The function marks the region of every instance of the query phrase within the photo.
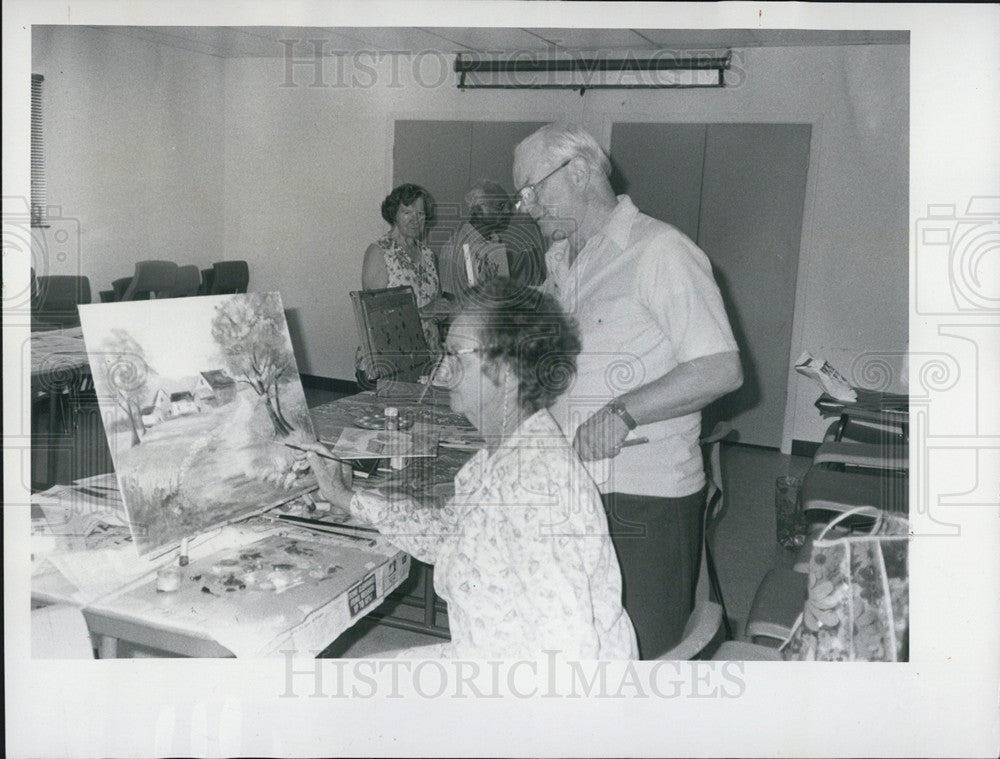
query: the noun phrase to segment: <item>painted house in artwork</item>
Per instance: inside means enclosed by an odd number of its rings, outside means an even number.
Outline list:
[[[222,370],[213,370],[200,373],[192,391],[199,408],[224,406],[235,399],[237,387],[235,380],[228,375]]]
[[[150,405],[146,406],[141,409],[142,419],[143,424],[147,427],[153,426],[161,422],[170,416],[171,403],[169,394],[166,393],[162,387],[156,392]]]
[[[170,416],[175,417],[200,412],[195,400],[193,394],[189,391],[178,391],[170,394]]]

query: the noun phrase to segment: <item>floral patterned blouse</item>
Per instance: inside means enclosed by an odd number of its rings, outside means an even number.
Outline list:
[[[376,242],[382,250],[388,276],[387,287],[411,286],[415,294],[418,308],[422,308],[437,296],[440,290],[439,276],[433,253],[426,245],[421,245],[421,260],[417,264],[405,252],[402,245],[388,232]],[[435,353],[441,353],[440,335],[437,324],[434,320],[422,319],[422,325],[430,350]]]
[[[451,643],[412,651],[456,658],[539,658],[552,649],[572,659],[637,659],[637,644],[632,624],[621,604],[621,577],[599,493],[547,409],[530,416],[492,455],[483,448],[456,474],[455,495],[442,505],[420,504],[405,496],[387,497],[375,491],[358,492],[350,503],[353,514],[376,525],[393,543],[420,560],[434,564],[434,589],[448,604]]]

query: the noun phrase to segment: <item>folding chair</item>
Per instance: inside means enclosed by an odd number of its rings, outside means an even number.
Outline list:
[[[687,660],[697,658],[717,637],[720,627],[724,627],[726,641],[733,637],[711,548],[714,538],[715,529],[724,512],[725,503],[721,463],[721,441],[735,437],[736,431],[729,425],[718,423],[711,433],[701,440],[707,482],[706,503],[704,522],[704,540],[694,608],[686,624],[681,641],[657,658],[661,660]]]
[[[235,261],[224,261],[214,263],[212,273],[209,294],[227,294],[244,293],[248,292],[249,276],[248,262],[242,260]]]
[[[170,297],[190,297],[198,294],[200,283],[200,273],[198,267],[194,265],[187,265],[178,267],[173,287],[170,292]]]
[[[170,261],[154,260],[136,262],[133,277],[122,297],[122,301],[144,300],[169,296],[174,284],[178,267],[176,263]]]
[[[88,277],[72,275],[47,275],[36,278],[37,291],[36,306],[33,316],[33,329],[41,328],[74,327],[80,325],[78,305],[91,303],[91,289]]]

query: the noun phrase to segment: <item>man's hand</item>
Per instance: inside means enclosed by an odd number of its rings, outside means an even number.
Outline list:
[[[623,420],[607,406],[600,409],[577,428],[573,444],[575,449],[582,460],[597,460],[616,457],[620,452],[622,445],[630,430]]]

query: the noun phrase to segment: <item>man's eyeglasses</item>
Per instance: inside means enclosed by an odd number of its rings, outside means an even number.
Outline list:
[[[537,199],[537,190],[539,186],[559,171],[567,166],[573,159],[569,158],[547,174],[535,182],[525,186],[516,192],[517,201],[516,207],[522,209],[527,206],[535,203]]]

